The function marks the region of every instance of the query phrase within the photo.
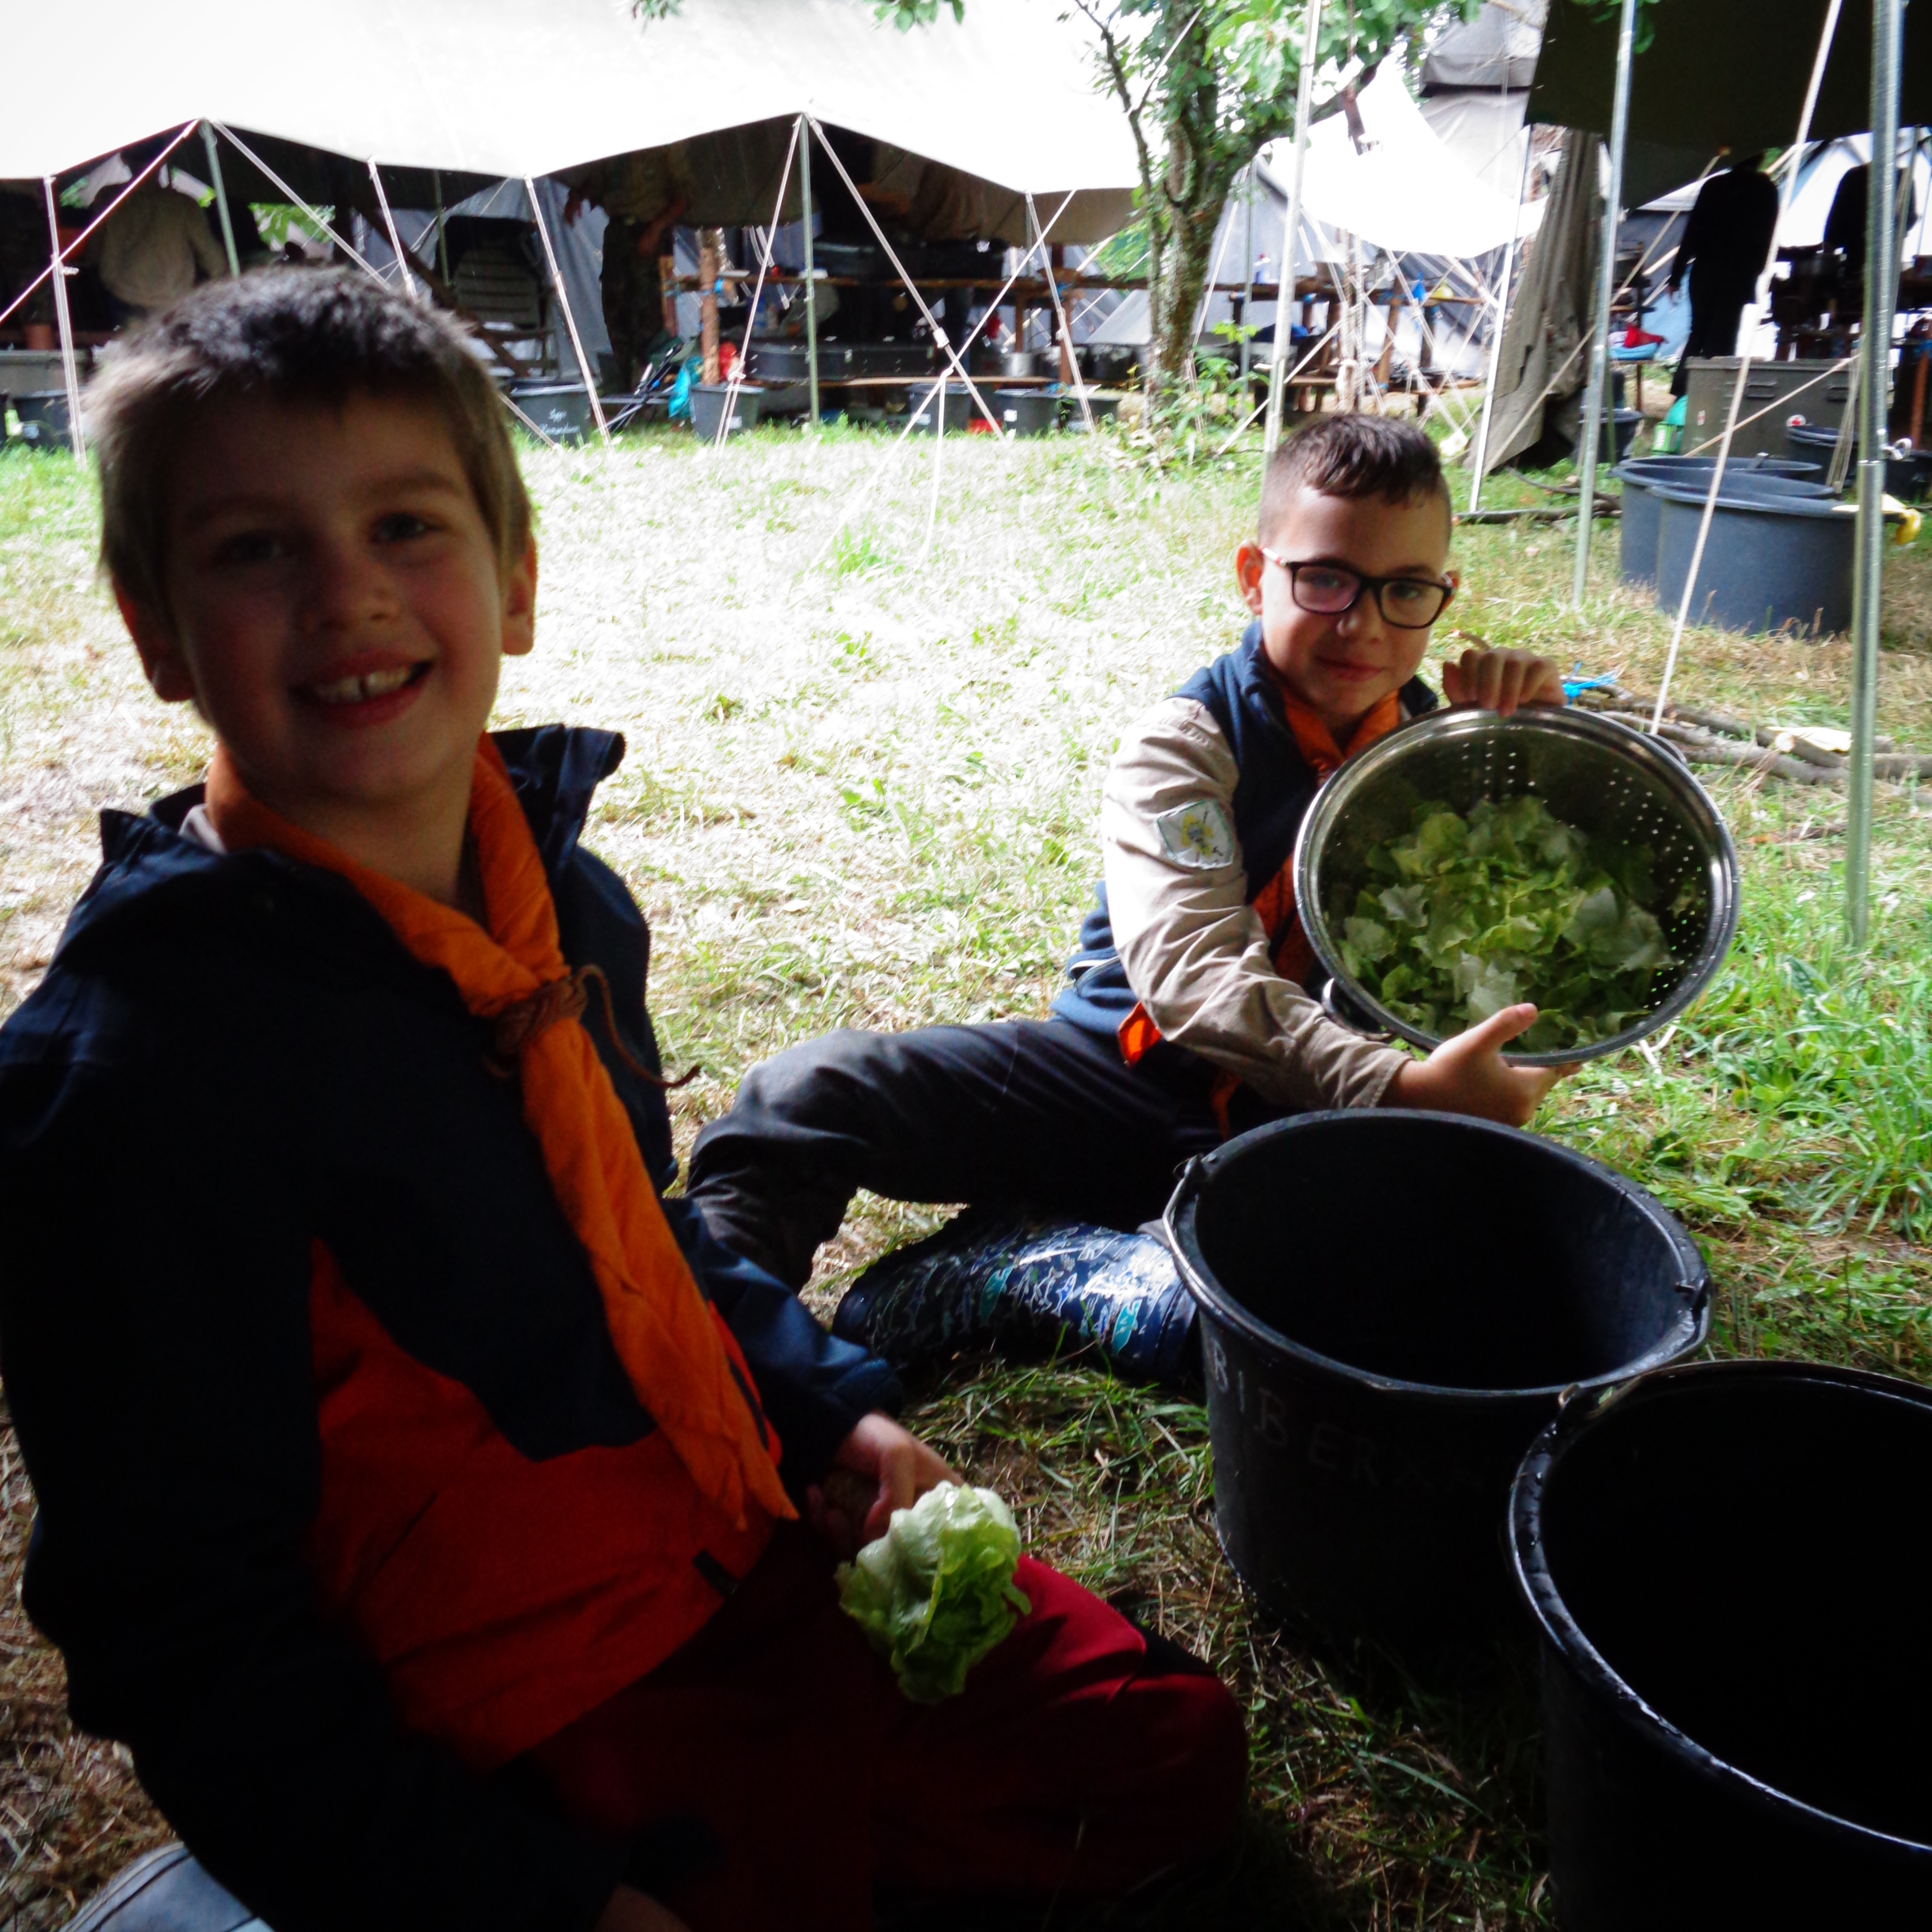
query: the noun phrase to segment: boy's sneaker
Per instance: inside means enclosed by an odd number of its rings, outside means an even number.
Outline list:
[[[1156,1229],[1130,1233],[1088,1224],[970,1210],[926,1239],[892,1253],[865,1271],[843,1297],[832,1322],[834,1334],[865,1347],[901,1370],[965,1350],[992,1349],[1030,1354],[1088,1347],[1122,1377],[1177,1385],[1198,1378],[1195,1306]]]

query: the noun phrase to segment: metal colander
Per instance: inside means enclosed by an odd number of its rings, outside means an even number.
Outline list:
[[[1671,903],[1687,881],[1693,888],[1686,910],[1664,922],[1671,952],[1683,963],[1660,981],[1655,1006],[1637,1023],[1589,1046],[1505,1055],[1514,1064],[1558,1065],[1610,1054],[1657,1030],[1688,1007],[1714,976],[1734,937],[1738,914],[1738,871],[1735,847],[1712,800],[1681,760],[1660,741],[1606,719],[1570,709],[1533,705],[1508,718],[1474,709],[1438,712],[1386,736],[1347,760],[1319,791],[1300,828],[1294,859],[1295,898],[1314,954],[1348,1000],[1377,1025],[1426,1050],[1441,1042],[1388,1011],[1345,971],[1328,914],[1340,903],[1352,910],[1368,853],[1408,832],[1418,802],[1438,800],[1462,814],[1484,800],[1500,803],[1528,792],[1540,795],[1550,813],[1584,832],[1651,848],[1660,905]]]

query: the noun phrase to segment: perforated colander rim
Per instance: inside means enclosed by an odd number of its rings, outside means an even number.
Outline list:
[[[1739,913],[1739,866],[1730,833],[1709,794],[1664,742],[1610,719],[1568,707],[1534,705],[1508,718],[1467,706],[1433,712],[1388,735],[1348,758],[1319,790],[1300,828],[1293,860],[1295,899],[1306,934],[1319,965],[1380,1028],[1428,1052],[1442,1040],[1397,1016],[1372,996],[1345,968],[1320,898],[1320,868],[1328,844],[1353,802],[1375,786],[1388,782],[1424,752],[1466,739],[1472,752],[1481,740],[1510,734],[1588,743],[1634,764],[1671,799],[1707,874],[1708,908],[1702,943],[1667,998],[1638,1022],[1602,1041],[1556,1051],[1505,1054],[1508,1064],[1524,1066],[1564,1065],[1609,1055],[1660,1030],[1688,1009],[1715,976],[1735,936]]]

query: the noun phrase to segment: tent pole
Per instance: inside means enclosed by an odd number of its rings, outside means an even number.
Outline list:
[[[405,292],[412,300],[418,299],[417,286],[389,205],[376,162],[372,159],[368,163],[368,171]]]
[[[1243,304],[1240,320],[1244,328],[1248,325],[1254,280],[1256,162],[1251,158],[1246,172],[1245,205],[1245,259]],[[1240,343],[1240,374],[1243,392],[1245,398],[1251,368],[1251,337],[1244,333]]]
[[[1094,423],[1086,384],[1075,352],[1071,327],[1052,260],[1042,247],[1045,231],[1040,229],[1034,194],[1029,190],[1026,196],[1029,225],[1036,238],[1034,246],[1043,256],[1042,265],[1052,296],[1068,367],[1071,370],[1075,390],[1088,432],[1094,432]],[[1052,219],[1056,222],[1071,199],[1071,193]]]
[[[1307,11],[1298,80],[1295,146],[1283,226],[1283,241],[1277,273],[1278,292],[1264,446],[1264,458],[1271,457],[1280,440],[1288,356],[1292,352],[1299,236],[1313,75],[1318,54],[1323,0],[1304,0]]]
[[[801,113],[796,132],[800,148],[805,308],[808,356],[808,416],[810,431],[815,437],[819,427],[820,406],[818,362],[811,160],[811,135],[806,128],[805,116]]]
[[[66,284],[69,272],[63,261],[53,176],[42,177],[50,239],[52,278],[62,361],[63,377],[68,406],[70,440],[72,452],[77,462],[84,460],[79,376]]]
[[[525,176],[524,184],[533,220],[542,241],[553,285],[602,443],[608,448],[611,437],[601,400],[598,378],[589,364],[568,298],[558,260],[544,218],[534,178]]]
[[[241,274],[234,230],[214,131],[208,122],[202,122],[200,130],[208,160],[231,278]]]
[[[1627,139],[1636,0],[1622,0],[1610,145],[1610,178],[1602,235],[1598,302],[1590,370],[1577,451],[1580,491],[1572,596],[1573,606],[1581,608],[1586,590],[1593,521],[1599,439],[1606,389],[1610,311],[1614,299],[1616,242],[1620,219],[1624,163]]]
[[[431,170],[434,208],[436,256],[439,274],[446,286],[453,285],[449,266],[446,229],[446,213],[444,196],[440,171]]]
[[[1533,133],[1527,123],[1524,128],[1524,153],[1516,215],[1502,265],[1487,382],[1472,461],[1472,477],[1468,508],[1472,512],[1480,508],[1497,382],[1498,380],[1516,248],[1533,147]]]
[[[1896,206],[1903,0],[1874,0],[1871,64],[1870,164],[1867,210],[1865,303],[1862,330],[1864,380],[1860,396],[1861,425],[1852,694],[1846,866],[1846,917],[1848,938],[1854,946],[1863,946],[1868,938],[1876,708],[1884,531],[1883,502],[1891,348],[1898,280]]]
[[[1652,736],[1660,732],[1674,672],[1739,417],[1752,358],[1748,352],[1737,358],[1738,370],[1705,501],[1649,728]],[[1842,0],[1829,0],[1792,148],[1802,153],[1808,140],[1842,7]],[[1786,172],[1767,255],[1755,286],[1756,299],[1761,311],[1766,304],[1777,258],[1777,232],[1788,214],[1797,172],[1796,166]]]
[[[994,433],[1004,437],[1006,434],[962,359],[961,352],[932,312],[868,203],[861,197],[849,172],[827,138],[822,124],[808,116],[808,124],[822,143],[830,160],[928,327],[933,342],[943,354],[948,365],[965,386],[975,406]],[[1054,218],[1056,222],[1067,204],[1064,202]],[[977,325],[968,332],[968,341],[977,331]],[[1010,278],[1000,294],[1013,286]]]

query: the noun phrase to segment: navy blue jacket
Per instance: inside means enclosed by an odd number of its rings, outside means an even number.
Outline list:
[[[406,1352],[473,1391],[501,1433],[530,1459],[637,1441],[652,1430],[610,1343],[593,1276],[552,1192],[516,1088],[484,1065],[484,1033],[444,974],[416,961],[346,881],[264,850],[222,856],[178,834],[193,792],[140,817],[104,815],[104,862],[74,911],[45,980],[0,1031],[0,1364],[39,1506],[23,1588],[28,1612],[66,1654],[76,1723],[128,1743],[148,1790],[213,1874],[281,1931],[451,1925],[479,1932],[589,1925],[624,1868],[625,1850],[586,1838],[547,1812],[512,1774],[485,1780],[398,1726],[374,1664],[319,1616],[299,1544],[316,1510],[320,1463],[309,1321],[311,1240],[326,1241],[358,1295]],[[783,1286],[710,1240],[694,1208],[673,1200],[664,1210],[699,1282],[734,1329],[785,1447],[782,1474],[795,1491],[818,1478],[859,1416],[898,1400],[889,1370],[827,1334]],[[621,881],[578,843],[593,789],[623,754],[613,735],[550,727],[497,738],[550,876],[567,959],[604,968],[628,1051],[658,1064],[645,1000],[648,932]],[[623,1066],[593,1005],[589,1023],[660,1190],[676,1172],[664,1095]]]
[[[1246,896],[1252,904],[1292,859],[1301,823],[1322,781],[1302,754],[1285,714],[1279,688],[1266,669],[1258,620],[1249,625],[1239,646],[1194,672],[1173,695],[1196,701],[1210,713],[1234,760],[1238,774],[1232,805],[1234,827],[1246,870]],[[1065,968],[1068,985],[1052,1004],[1053,1015],[1112,1039],[1138,1003],[1115,947],[1103,880],[1096,885],[1094,906],[1084,920],[1074,953]],[[1405,717],[1413,718],[1437,707],[1436,694],[1419,678],[1409,680],[1398,694]]]

